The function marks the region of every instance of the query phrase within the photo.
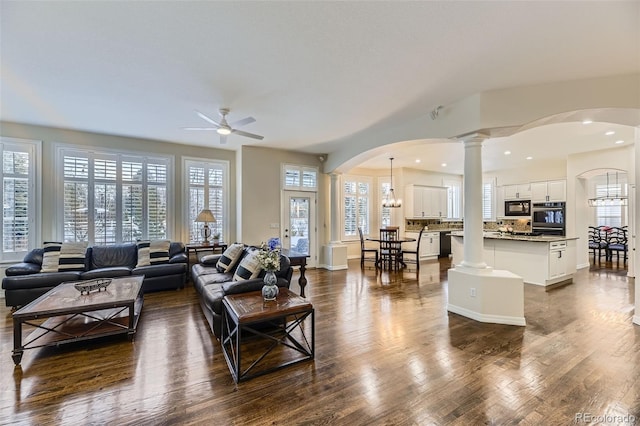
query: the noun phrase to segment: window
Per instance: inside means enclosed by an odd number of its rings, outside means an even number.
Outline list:
[[[619,227],[624,225],[623,222],[624,207],[619,205],[603,205],[595,207],[596,211],[596,226],[602,226]],[[612,197],[627,196],[627,185],[622,183],[617,184],[595,184],[595,191],[596,197]]]
[[[383,207],[382,202],[380,203],[381,209],[381,218],[380,223],[381,227],[391,226],[391,208],[387,207]],[[381,182],[380,186],[382,187],[380,192],[381,196],[381,200],[385,200],[388,199],[391,187],[391,182]]]
[[[484,182],[482,188],[482,206],[483,220],[488,221],[495,220],[494,195],[494,186],[493,182]]]
[[[361,227],[364,234],[367,235],[370,233],[370,194],[371,182],[368,178],[348,176],[344,180],[343,189],[344,217],[343,238],[350,239],[358,238],[358,232],[357,228]]]
[[[317,191],[318,169],[316,168],[285,164],[283,167],[283,189],[287,190],[306,191]]]
[[[227,220],[228,166],[227,162],[211,160],[204,161],[184,159],[187,187],[188,199],[186,203],[188,210],[187,216],[189,233],[189,241],[202,241],[202,234],[203,224],[194,222],[201,209],[210,209],[217,222],[208,224],[212,235],[219,234],[224,239],[226,231]]]
[[[447,189],[447,219],[462,219],[461,208],[461,198],[462,200],[461,186],[460,182],[454,181],[445,181],[444,185]]]
[[[63,241],[87,241],[93,244],[110,244],[134,241],[138,239],[162,239],[170,237],[167,227],[169,190],[170,157],[159,157],[131,154],[89,151],[61,146],[57,148],[59,160],[57,174],[62,180],[63,193],[60,198],[63,221],[61,233]]]
[[[11,138],[0,138],[0,148],[2,155],[2,188],[3,210],[1,233],[2,231],[2,250],[0,254],[0,260],[19,260],[33,247],[38,245],[39,233],[36,202],[39,197],[37,193],[38,186],[36,175],[40,158],[40,142]]]

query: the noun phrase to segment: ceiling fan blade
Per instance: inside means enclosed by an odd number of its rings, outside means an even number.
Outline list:
[[[206,115],[196,110],[197,115],[199,116],[206,121],[207,121],[215,126],[217,127],[215,128],[219,128],[221,125]]]
[[[264,139],[264,137],[259,135],[254,134],[238,130],[233,129],[232,132],[239,135],[243,136],[260,140]]]
[[[232,128],[241,127],[248,124],[252,123],[256,121],[253,117],[247,117],[243,119],[230,124],[230,125]]]
[[[184,130],[188,130],[205,131],[213,131],[217,130],[216,128],[208,127],[185,127],[181,128]]]
[[[227,140],[227,135],[220,135],[220,144],[226,144]]]

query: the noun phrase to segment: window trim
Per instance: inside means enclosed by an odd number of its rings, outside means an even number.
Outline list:
[[[189,163],[199,164],[218,164],[222,166],[224,183],[223,186],[223,207],[224,217],[227,219],[223,225],[222,235],[222,239],[226,242],[230,241],[230,184],[229,177],[230,163],[228,160],[214,159],[210,158],[208,159],[196,157],[181,156],[183,190],[181,199],[182,207],[182,228],[183,230],[181,240],[189,243],[190,237],[189,228],[190,230],[189,217],[189,182],[188,171]]]
[[[167,162],[167,208],[166,212],[167,220],[166,238],[173,241],[176,239],[175,194],[175,156],[170,154],[157,154],[149,152],[108,148],[99,146],[93,147],[88,147],[84,145],[69,144],[58,142],[53,142],[54,160],[54,166],[52,169],[54,176],[56,200],[55,211],[53,215],[55,221],[52,227],[52,239],[56,241],[62,241],[64,237],[64,174],[62,170],[64,166],[64,155],[65,151],[75,151],[90,155],[102,156],[100,155],[118,156],[118,161],[127,157],[162,160]],[[116,166],[120,169],[120,163]],[[116,182],[121,183],[118,179]]]
[[[4,252],[0,251],[0,264],[4,263],[9,264],[14,263],[23,259],[24,255],[34,248],[39,247],[42,240],[42,141],[40,140],[0,136],[0,144],[2,148],[0,151],[4,152],[4,145],[15,145],[28,147],[28,152],[34,156],[29,173],[29,186],[33,193],[33,195],[29,201],[31,205],[29,207],[33,212],[28,222],[30,230],[34,230],[30,233],[27,251],[15,252],[10,256],[6,256]],[[0,230],[0,235],[3,235],[2,230]]]

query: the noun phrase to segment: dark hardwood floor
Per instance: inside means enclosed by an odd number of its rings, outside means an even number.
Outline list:
[[[290,424],[386,425],[501,424],[552,425],[573,424],[577,413],[607,417],[602,424],[632,424],[630,414],[640,420],[640,326],[633,325],[634,283],[616,266],[579,271],[574,284],[548,291],[533,285],[525,285],[525,327],[483,324],[446,312],[448,261],[422,263],[419,275],[412,271],[380,275],[370,268],[362,272],[355,260],[347,271],[308,270],[307,296],[316,308],[316,361],[302,363],[235,385],[223,357],[219,343],[211,336],[191,285],[184,290],[147,294],[135,342],[120,337],[70,346],[25,351],[21,367],[14,368],[11,356],[13,341],[10,308],[0,308],[0,424],[213,424],[217,425]],[[296,272],[292,289],[298,291]]]

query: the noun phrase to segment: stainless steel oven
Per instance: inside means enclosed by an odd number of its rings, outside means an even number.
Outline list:
[[[531,200],[518,200],[516,201],[505,201],[505,216],[531,216]]]
[[[560,235],[564,236],[566,232],[566,218],[565,203],[562,202],[548,203],[534,203],[532,211],[532,228],[533,232],[539,232],[546,235]]]

